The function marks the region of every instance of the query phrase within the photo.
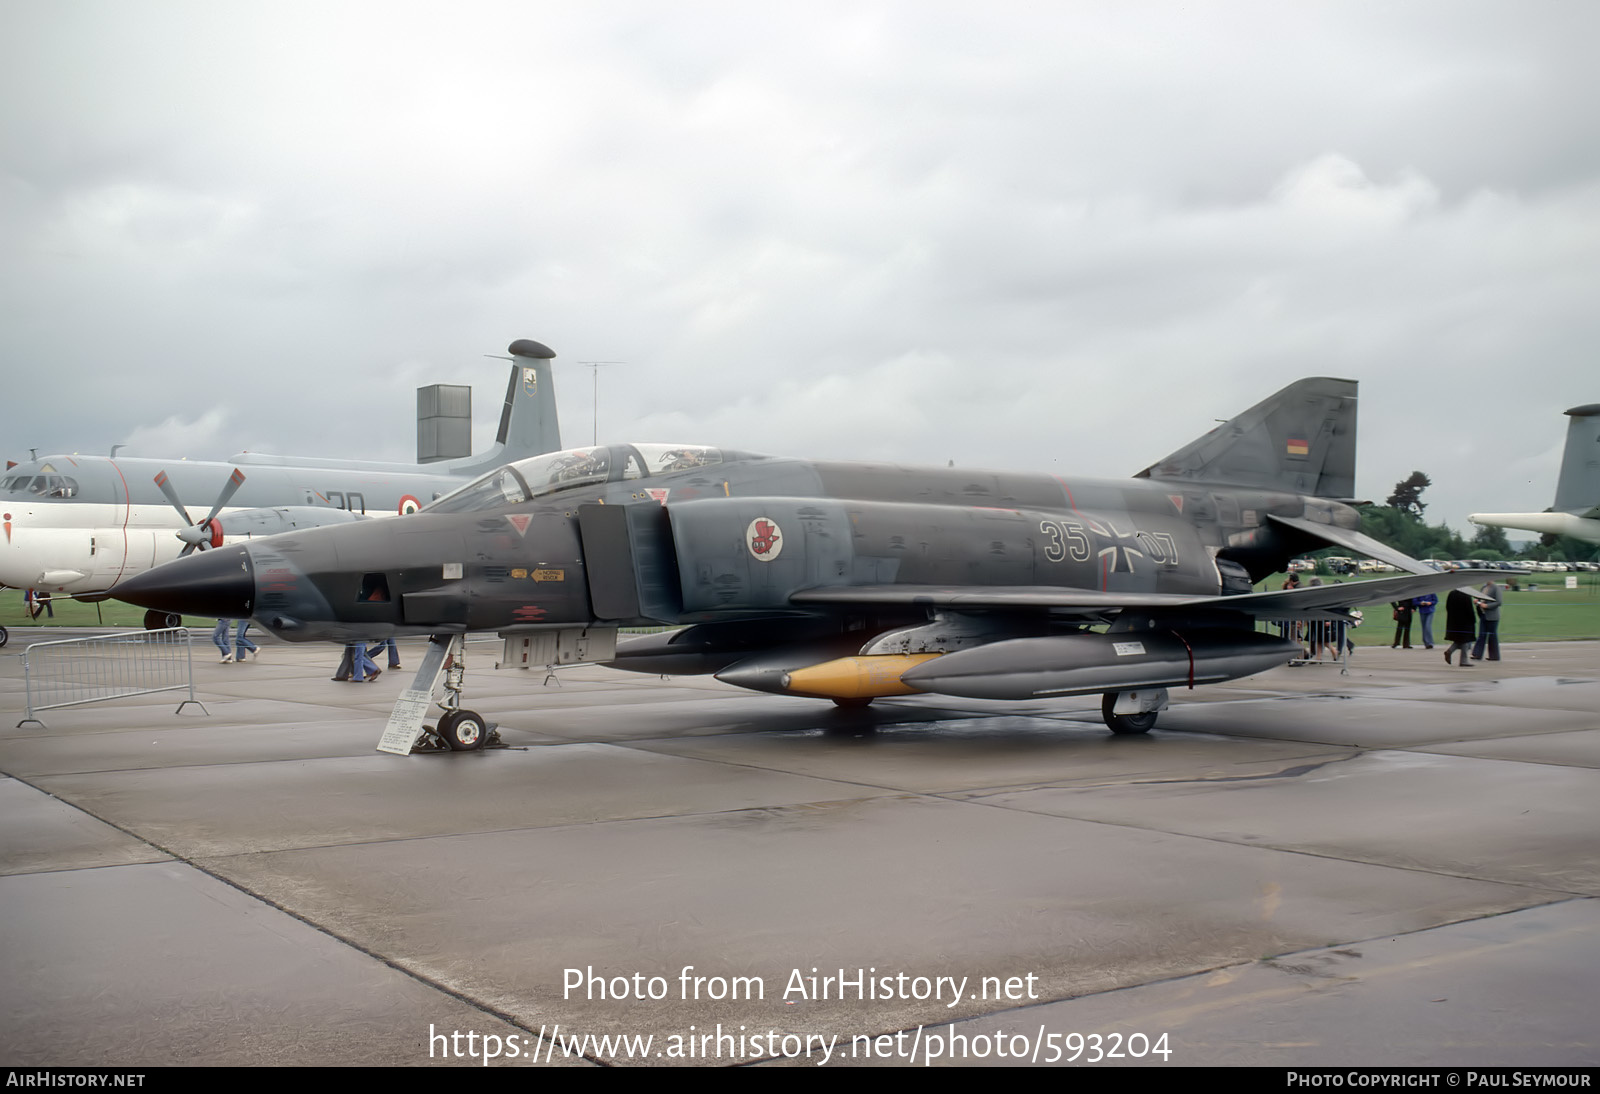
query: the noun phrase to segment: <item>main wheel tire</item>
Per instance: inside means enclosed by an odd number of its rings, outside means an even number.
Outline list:
[[[867,708],[874,700],[870,697],[854,697],[852,698],[835,698],[831,700],[838,709],[853,710]]]
[[[7,644],[9,636],[7,629],[0,625],[0,648],[3,648]]]
[[[1119,715],[1112,712],[1118,693],[1107,693],[1103,696],[1102,707],[1102,714],[1104,722],[1115,735],[1133,735],[1147,733],[1156,723],[1158,713],[1153,711],[1144,713]]]
[[[478,713],[468,710],[453,710],[445,713],[439,720],[437,732],[453,751],[469,751],[481,749],[488,736],[487,725]]]
[[[182,619],[179,614],[162,612],[154,610],[148,610],[144,616],[144,629],[151,630],[173,629],[182,626]]]

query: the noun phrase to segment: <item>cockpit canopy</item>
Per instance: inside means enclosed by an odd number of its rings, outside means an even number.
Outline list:
[[[425,507],[424,511],[436,513],[460,513],[501,507],[562,491],[612,482],[654,479],[721,464],[726,454],[722,449],[704,446],[640,443],[579,448],[543,454],[501,467]],[[749,458],[747,453],[727,453],[728,458]]]
[[[40,470],[51,473],[39,474],[32,473],[9,476],[0,481],[0,493],[19,494],[42,498],[71,498],[77,495],[79,488],[77,481],[73,478],[55,473],[47,466]]]

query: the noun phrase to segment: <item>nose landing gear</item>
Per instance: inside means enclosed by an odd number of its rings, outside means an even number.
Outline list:
[[[433,635],[413,683],[398,698],[378,749],[402,755],[418,752],[473,751],[501,744],[497,728],[475,712],[461,707],[461,695],[465,672],[464,635]],[[444,711],[434,726],[423,725],[433,701],[433,692],[443,676],[444,694],[438,704]]]

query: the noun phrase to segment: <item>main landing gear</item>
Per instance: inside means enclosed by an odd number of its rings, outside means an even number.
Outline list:
[[[144,629],[149,630],[175,629],[182,626],[182,618],[180,614],[149,610],[144,614],[143,623]]]
[[[1167,689],[1161,688],[1132,692],[1108,692],[1104,694],[1102,704],[1102,718],[1114,735],[1134,735],[1147,733],[1155,725],[1159,711],[1167,706]]]

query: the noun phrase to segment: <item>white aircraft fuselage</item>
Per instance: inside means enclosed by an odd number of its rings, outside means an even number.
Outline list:
[[[386,468],[257,466],[247,462],[208,462],[73,456],[55,456],[10,468],[0,480],[0,585],[63,593],[99,592],[112,588],[121,580],[177,557],[185,545],[176,533],[187,525],[204,519],[237,466],[245,480],[221,518],[255,509],[294,509],[288,519],[306,525],[324,522],[342,512],[356,516],[396,515],[412,511],[467,481],[458,475]],[[184,523],[153,480],[164,471],[191,515]]]
[[[105,592],[124,580],[177,557],[196,538],[209,545],[295,529],[412,512],[498,465],[561,448],[550,365],[554,353],[537,342],[519,339],[509,349],[512,366],[496,442],[481,454],[423,464],[387,463],[244,454],[225,462],[70,455],[48,456],[8,467],[0,478],[0,585],[75,595]],[[157,480],[164,476],[187,514],[185,520]],[[194,528],[222,501],[212,526],[201,536]]]

